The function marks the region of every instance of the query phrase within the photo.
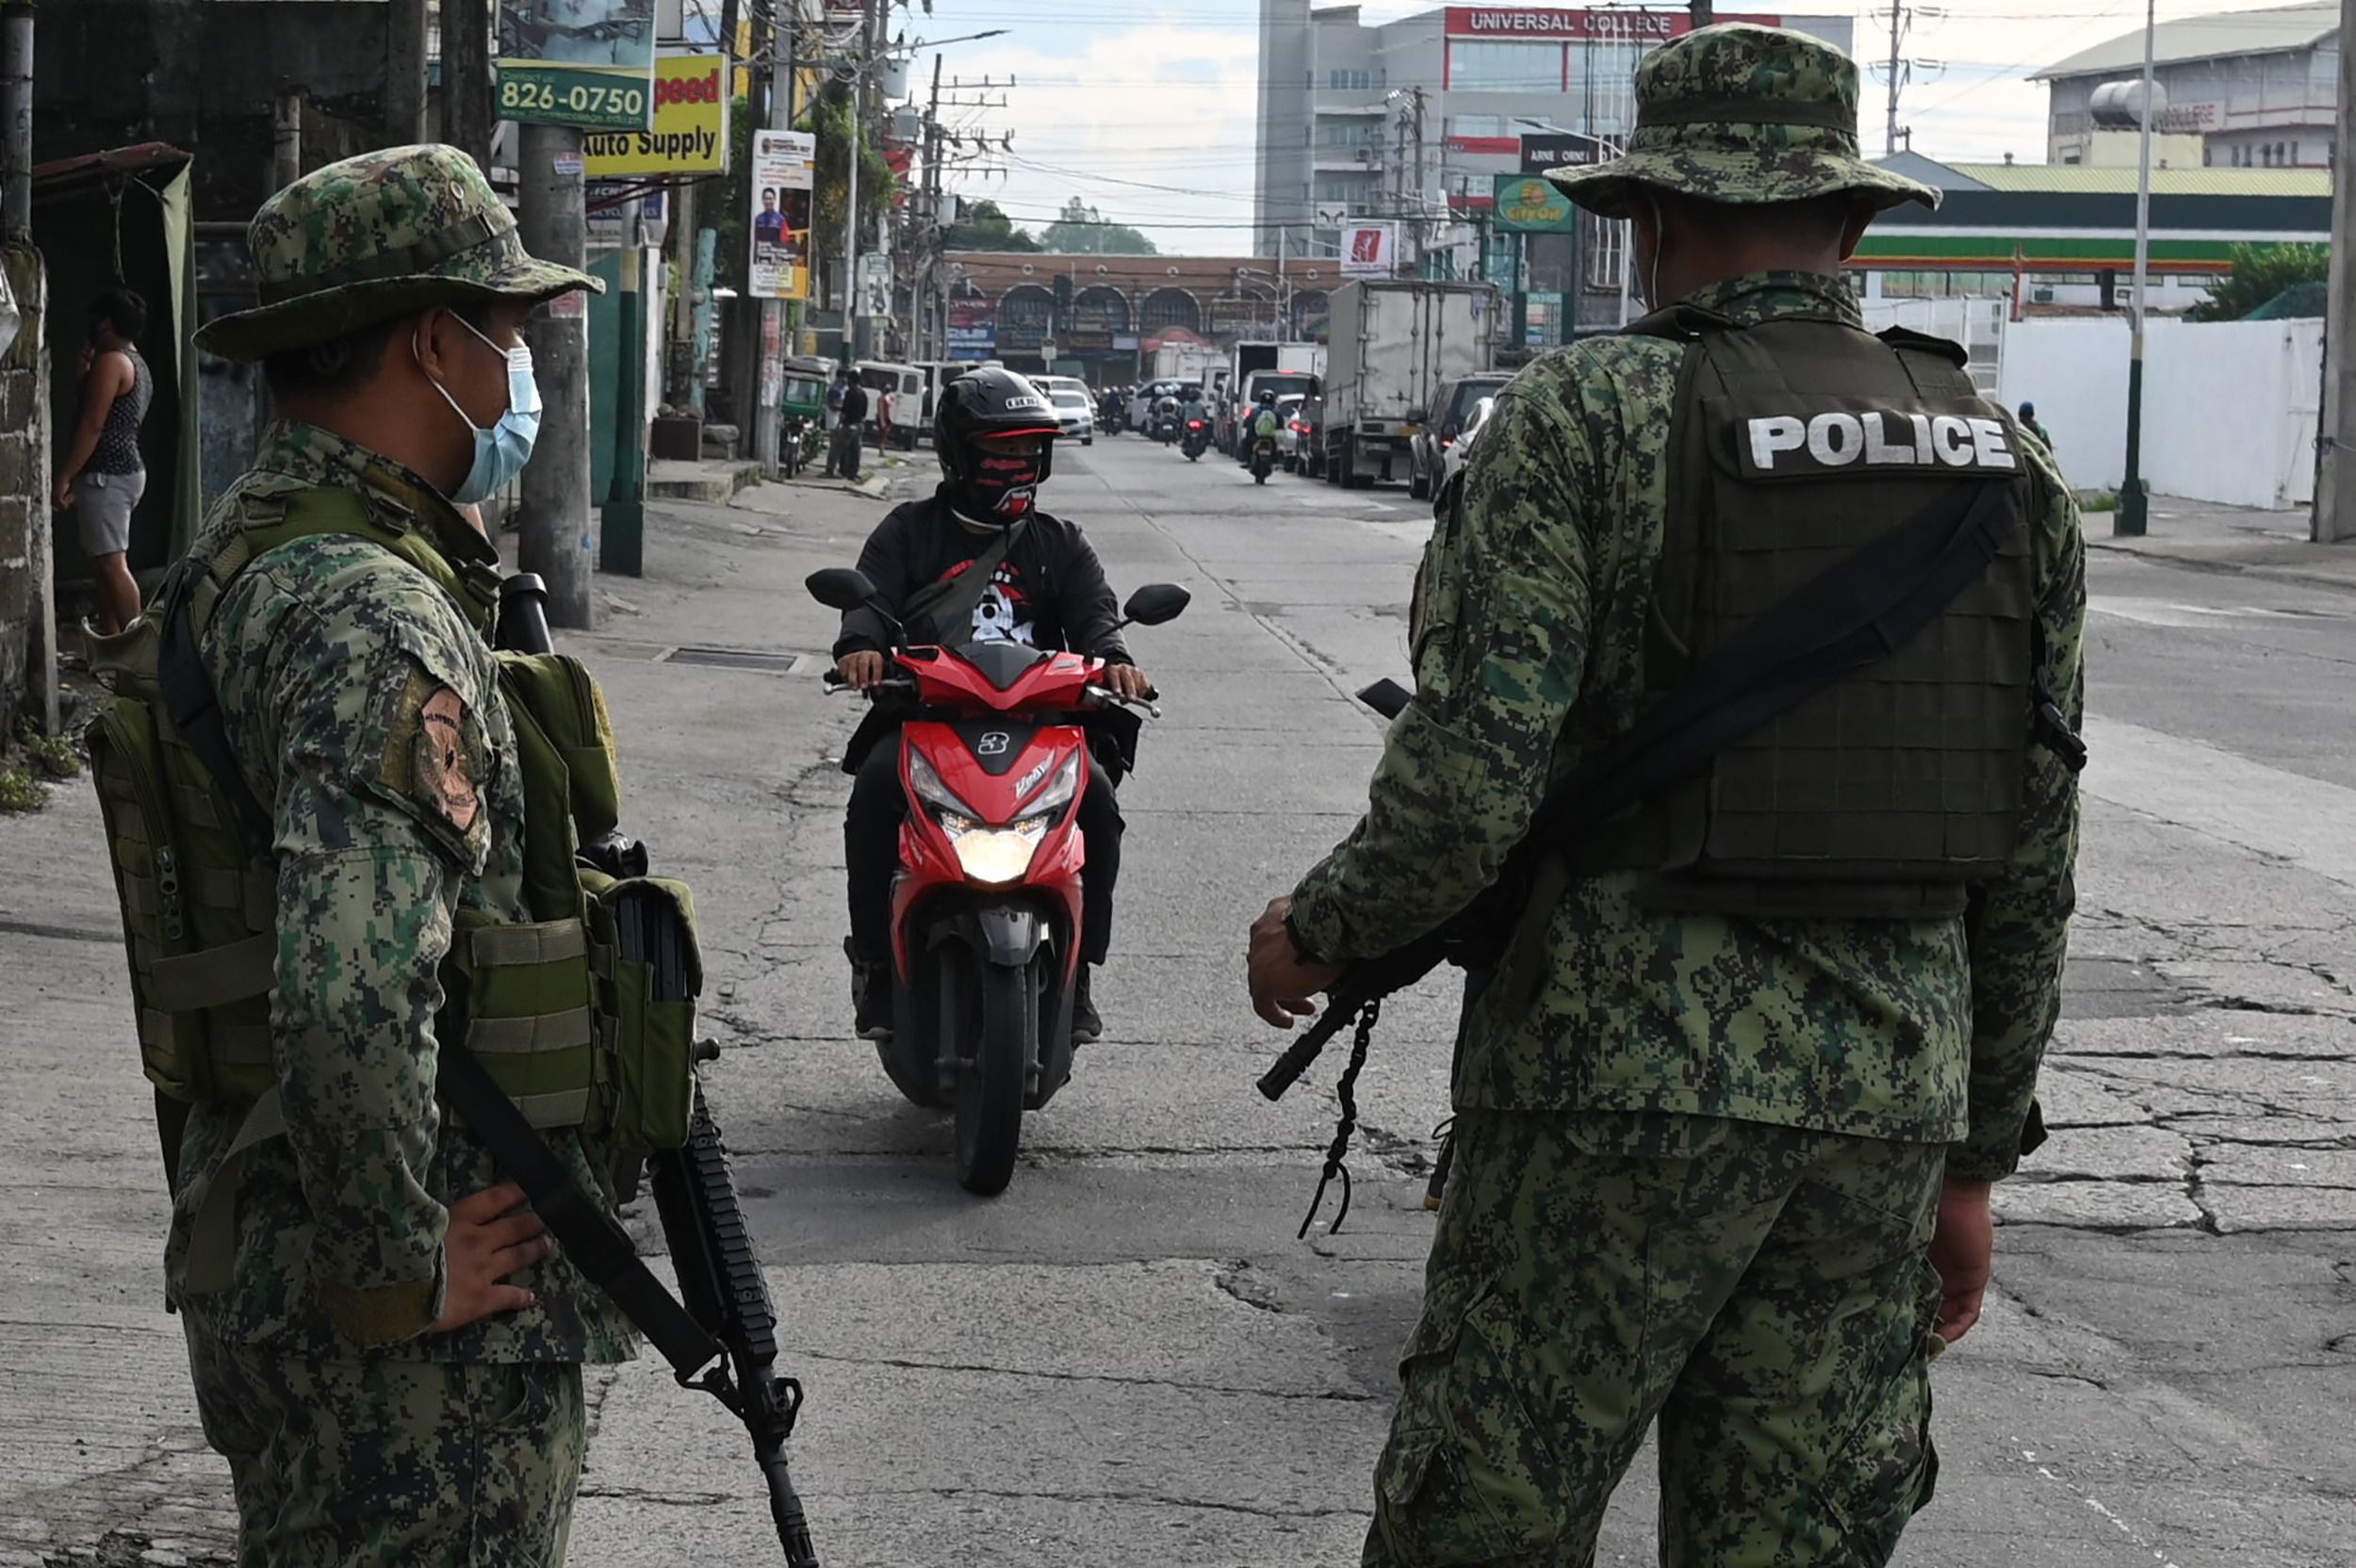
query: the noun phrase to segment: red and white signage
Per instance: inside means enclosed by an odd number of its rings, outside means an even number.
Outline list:
[[[1340,271],[1344,277],[1389,277],[1395,274],[1397,263],[1397,223],[1389,221],[1358,221],[1343,225],[1339,232],[1340,245]]]
[[[1652,10],[1578,10],[1461,5],[1445,8],[1445,33],[1449,39],[1545,41],[1664,41],[1691,30],[1690,13],[1685,8]],[[1718,19],[1779,24],[1780,17],[1748,15]]]

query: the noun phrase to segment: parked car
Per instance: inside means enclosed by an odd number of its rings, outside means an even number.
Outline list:
[[[1093,402],[1085,386],[1059,380],[1057,384],[1045,390],[1064,436],[1078,438],[1083,446],[1092,446],[1095,425]]]
[[[1277,440],[1278,456],[1281,466],[1288,472],[1298,472],[1299,410],[1304,400],[1305,394],[1281,394],[1277,400],[1276,409],[1280,424]]]
[[[1324,465],[1324,452],[1322,437],[1322,396],[1316,394],[1304,395],[1295,409],[1290,422],[1294,454],[1293,470],[1306,477],[1315,478],[1321,476]]]
[[[1414,498],[1434,498],[1445,477],[1446,458],[1469,427],[1475,408],[1503,387],[1512,377],[1503,374],[1484,373],[1459,377],[1442,384],[1411,440],[1409,491]]]
[[[1441,466],[1430,493],[1436,510],[1447,492],[1449,483],[1468,464],[1473,447],[1491,416],[1496,401],[1494,392],[1484,392],[1477,400],[1453,441],[1441,450]]]

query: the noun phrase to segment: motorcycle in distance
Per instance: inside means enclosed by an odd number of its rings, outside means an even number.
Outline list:
[[[1152,406],[1148,435],[1165,445],[1170,444],[1179,437],[1183,421],[1178,401],[1175,398],[1164,397]]]
[[[1250,468],[1255,483],[1265,485],[1276,461],[1276,442],[1272,435],[1255,435],[1251,438]]]
[[[1187,419],[1182,441],[1182,449],[1188,462],[1196,462],[1209,446],[1212,438],[1208,419],[1199,407]]]
[[[1043,1108],[1072,1074],[1073,990],[1079,974],[1085,847],[1076,821],[1081,793],[1089,787],[1088,718],[1116,704],[1159,713],[1150,698],[1129,704],[1102,683],[1102,662],[1009,642],[913,647],[869,580],[854,568],[827,568],[808,578],[811,596],[830,609],[875,609],[893,634],[893,672],[873,694],[907,713],[897,740],[908,804],[892,898],[895,1033],[876,1045],[886,1075],[913,1104],[955,1113],[954,1168],[966,1191],[991,1197],[1006,1187],[1019,1152],[1023,1113]],[[1153,583],[1131,595],[1121,624],[1153,626],[1174,620],[1191,599],[1184,586]],[[826,683],[846,690],[831,669]]]

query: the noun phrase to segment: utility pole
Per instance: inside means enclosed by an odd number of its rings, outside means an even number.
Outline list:
[[[1902,41],[1905,25],[1903,0],[1891,0],[1890,10],[1890,51],[1888,87],[1888,113],[1885,154],[1893,155],[1898,150],[1898,109],[1902,71]]]
[[[2349,330],[2356,322],[2356,266],[2351,266],[2351,247],[2356,245],[2356,189],[2351,189],[2351,168],[2356,168],[2356,154],[2333,147],[2333,202],[2327,320],[2326,396],[2319,424],[2322,454],[2311,522],[2311,539],[2321,544],[2356,540],[2356,468],[2343,470],[2342,458],[2356,450],[2356,337]],[[2337,97],[2340,127],[2356,127],[2356,68],[2339,72]],[[2342,0],[2341,38],[2356,40],[2356,0]]]
[[[602,570],[642,577],[646,427],[646,291],[642,234],[643,202],[633,198],[623,206],[623,243],[618,253],[620,276],[617,302],[617,389],[611,484],[599,529],[599,565]]]
[[[940,221],[941,133],[939,122],[941,83],[941,57],[936,52],[928,106],[924,122],[924,167],[917,219],[922,226],[917,237],[918,250],[911,291],[911,357],[919,360],[941,358],[932,321],[933,290],[932,278],[942,226]]]
[[[2135,255],[2135,282],[2124,470],[2119,505],[2114,515],[2114,536],[2143,536],[2148,530],[2148,499],[2140,470],[2140,423],[2148,307],[2148,242],[2153,97],[2153,57],[2156,0],[2147,0],[2141,102],[2138,106],[2140,151]]]
[[[709,213],[700,217],[695,232],[693,269],[692,322],[687,402],[700,422],[706,411],[707,375],[713,327],[714,302],[712,295],[716,257],[716,220],[726,208],[726,202],[715,195]],[[722,95],[733,103],[737,65],[738,0],[725,0],[721,25]],[[741,186],[748,186],[749,174],[745,170],[732,169],[726,178]],[[794,0],[778,0],[782,6]]]
[[[548,584],[548,618],[557,627],[585,630],[595,625],[592,575],[594,539],[590,500],[589,399],[585,298],[578,293],[559,297],[547,311],[535,313],[527,329],[545,413],[532,460],[522,471],[518,569],[539,574]],[[526,250],[539,259],[576,269],[586,269],[582,131],[578,127],[522,123],[519,130],[518,228]]]
[[[441,0],[442,88],[441,92],[441,139],[467,153],[487,172],[491,164],[493,130],[490,31],[486,0]]]
[[[396,144],[410,144],[426,140],[427,63],[428,17],[426,0],[390,0],[387,9],[386,75],[384,105],[386,136]]]
[[[30,242],[33,81],[34,75],[34,8],[28,0],[11,0],[0,8],[0,136],[6,141],[5,236],[10,242]]]
[[[301,178],[301,95],[293,91],[286,91],[277,95],[273,103],[272,124],[272,155],[269,184],[272,191],[283,189]]]
[[[1689,0],[1689,14],[1692,27],[1698,28],[1711,24],[1713,18],[1711,0]]]
[[[774,299],[761,300],[760,366],[756,407],[755,451],[764,476],[775,480],[779,470],[780,417],[777,406],[781,391],[781,365],[784,302]],[[790,130],[793,124],[795,94],[795,19],[792,0],[777,0],[773,8],[772,70],[770,129]]]

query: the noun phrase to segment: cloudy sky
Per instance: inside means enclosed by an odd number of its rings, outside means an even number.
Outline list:
[[[1034,228],[1076,193],[1108,219],[1140,226],[1166,251],[1236,252],[1248,245],[1253,169],[1258,0],[1199,0],[1181,6],[1148,0],[934,0],[929,19],[918,4],[899,25],[934,40],[999,27],[1006,36],[941,48],[944,82],[1013,81],[1017,86],[950,90],[943,95],[1005,106],[959,107],[943,117],[992,139],[1011,132],[1012,153],[990,156],[996,171],[952,182],[968,198],[987,196]],[[2045,91],[2024,79],[2037,67],[2141,26],[2142,0],[1953,0],[1916,7],[1905,47],[1918,64],[1902,98],[1901,122],[1912,125],[1915,150],[1941,158],[2042,161]],[[2248,0],[2157,0],[2161,20],[2251,8]],[[1855,34],[1859,51],[1888,56],[1888,12],[1859,12]],[[1371,23],[1434,8],[1419,0],[1366,0],[1362,12]],[[1882,79],[1879,70],[1866,83],[1870,147],[1878,150]],[[909,83],[920,98],[928,88],[934,51],[919,54]],[[1839,7],[1795,0],[1791,13],[1823,14]]]

